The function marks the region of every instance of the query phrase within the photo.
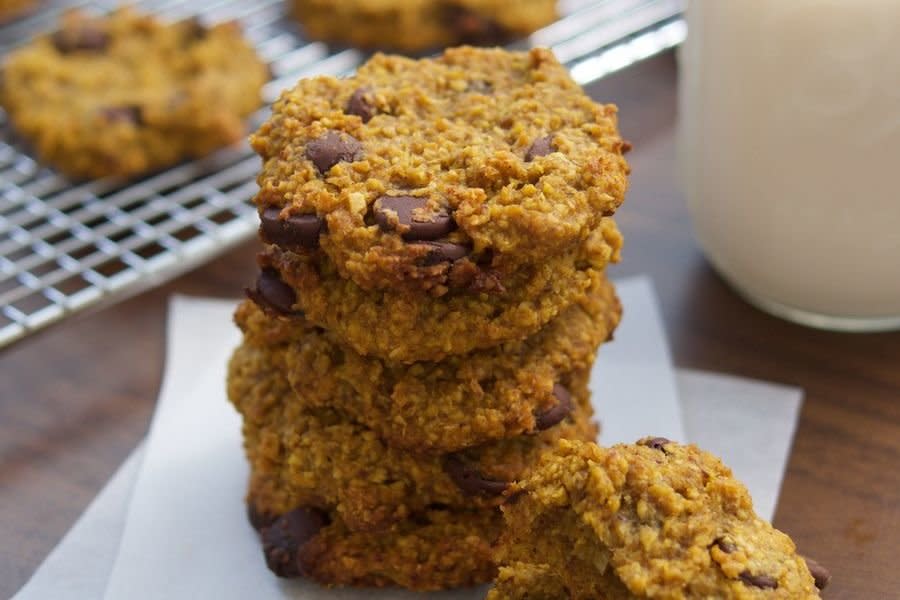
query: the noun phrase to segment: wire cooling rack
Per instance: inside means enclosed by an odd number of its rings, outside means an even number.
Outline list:
[[[74,185],[49,168],[39,165],[10,130],[4,113],[0,109],[0,348],[88,306],[129,296],[167,280],[210,259],[255,234],[257,215],[251,204],[259,162],[246,143],[135,181],[108,179]],[[520,46],[550,46],[580,84],[589,83],[680,43],[685,37],[681,0],[561,0],[561,20],[535,33]],[[276,0],[146,0],[133,3],[140,8],[174,20],[197,14],[207,24],[235,18],[242,22],[246,34],[272,68],[273,78],[263,90],[267,106],[299,78],[316,74],[343,75],[353,71],[368,56],[360,51],[307,42],[284,12],[283,2]],[[40,32],[54,28],[63,9],[77,7],[100,13],[114,9],[121,0],[43,3],[41,11],[0,28],[0,57]],[[251,118],[251,127],[257,126],[269,113],[266,107]]]

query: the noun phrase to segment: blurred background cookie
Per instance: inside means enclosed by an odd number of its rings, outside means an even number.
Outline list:
[[[229,23],[208,27],[193,19],[169,24],[126,8],[98,18],[74,11],[65,14],[59,31],[39,38],[11,54],[6,60],[0,99],[14,128],[33,145],[39,157],[73,178],[94,178],[112,175],[130,176],[171,165],[185,158],[201,156],[217,148],[240,140],[245,134],[244,118],[260,106],[260,89],[269,78],[268,69],[245,40],[236,24]]]
[[[518,0],[513,8],[507,0],[291,0],[293,12],[311,38],[369,48],[377,48],[413,52],[462,44],[499,45],[527,35],[557,19],[556,0]]]

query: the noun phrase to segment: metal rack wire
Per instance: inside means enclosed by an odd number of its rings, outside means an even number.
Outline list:
[[[108,179],[74,185],[53,170],[39,165],[9,128],[5,114],[0,109],[0,348],[88,306],[125,297],[167,280],[210,259],[255,234],[258,219],[250,201],[256,189],[258,160],[246,144],[221,150],[202,159],[181,164],[143,179],[127,181]],[[562,19],[533,35],[522,45],[551,47],[582,85],[681,43],[686,33],[681,16],[683,0],[562,0]],[[274,78],[264,88],[264,100],[270,105],[281,91],[302,77],[318,74],[347,75],[366,59],[366,53],[307,41],[286,16],[280,0],[145,0],[134,3],[142,9],[176,20],[193,14],[210,23],[231,19],[241,20],[245,33],[271,65]],[[40,12],[0,28],[0,57],[37,34],[54,28],[63,9],[77,6],[90,11],[107,12],[119,4],[119,0],[46,3]],[[252,117],[251,128],[259,124],[269,111],[266,107]]]

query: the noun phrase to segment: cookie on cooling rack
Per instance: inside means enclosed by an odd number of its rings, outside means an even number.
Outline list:
[[[228,23],[207,27],[193,19],[165,24],[156,18],[125,8],[99,17],[72,10],[64,16],[59,31],[37,39],[6,57],[0,100],[14,128],[32,144],[39,158],[75,178],[130,176],[168,166],[186,158],[197,157],[241,139],[245,132],[244,118],[261,106],[260,91],[269,76],[268,68],[242,36],[236,24]]]
[[[338,2],[331,0],[293,0],[293,10],[308,36],[317,39],[368,48],[379,48],[413,52],[462,44],[497,45],[525,36],[555,20],[557,16],[556,0],[518,0],[513,11],[508,0],[345,0]]]
[[[25,14],[37,5],[37,0],[0,0],[0,25]]]

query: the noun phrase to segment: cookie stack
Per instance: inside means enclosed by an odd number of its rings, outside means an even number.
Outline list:
[[[627,169],[613,107],[593,104],[547,49],[524,53],[459,48],[425,61],[377,54],[350,79],[323,77],[305,80],[284,94],[251,143],[264,160],[256,200],[261,218],[261,274],[235,316],[245,338],[230,362],[227,393],[244,418],[245,445],[251,468],[248,502],[251,521],[260,531],[268,565],[280,576],[306,576],[328,584],[438,589],[486,582],[496,573],[490,552],[503,524],[498,508],[507,489],[559,439],[592,440],[596,437],[587,382],[596,351],[617,325],[621,308],[603,269],[616,258],[622,241],[611,216],[625,197]]]

